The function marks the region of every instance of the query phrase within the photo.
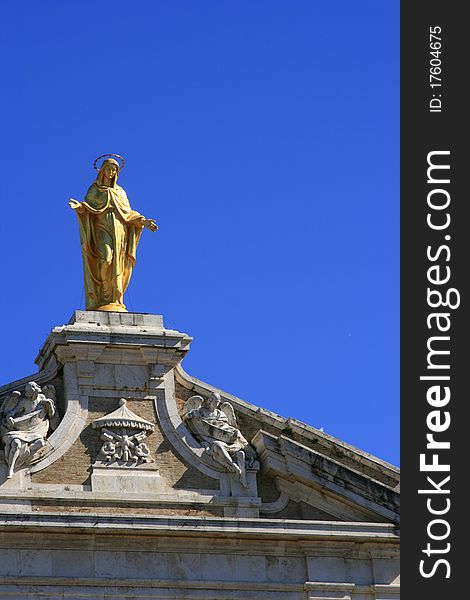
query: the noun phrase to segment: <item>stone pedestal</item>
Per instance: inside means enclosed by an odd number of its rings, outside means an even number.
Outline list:
[[[128,367],[135,366],[144,366],[148,368],[158,364],[163,371],[175,367],[187,353],[192,338],[186,334],[164,328],[162,315],[134,313],[121,313],[90,311],[76,311],[67,325],[54,328],[36,358],[36,362],[41,370],[47,369],[48,364],[56,359],[63,364],[74,362],[78,363],[84,375],[81,384],[87,384],[85,375],[94,363],[121,365]],[[126,371],[119,369],[103,369],[94,376],[93,384],[109,386],[113,384],[117,387],[132,388],[132,369]],[[135,370],[134,384],[139,387],[141,371]]]
[[[141,494],[160,493],[162,486],[161,478],[157,467],[153,465],[138,466],[132,467],[115,467],[95,464],[92,468],[91,481],[91,488],[93,492],[102,492],[122,494],[132,493],[135,494]]]
[[[9,489],[13,490],[14,489],[20,490],[21,489],[26,489],[31,483],[31,478],[29,473],[26,469],[21,469],[14,473],[10,479],[7,478],[8,470],[4,457],[3,451],[0,451],[0,488],[4,490]]]

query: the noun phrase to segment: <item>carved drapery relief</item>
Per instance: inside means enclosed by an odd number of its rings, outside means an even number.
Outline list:
[[[233,407],[229,402],[221,403],[221,398],[219,394],[213,392],[209,397],[193,396],[188,399],[185,404],[183,419],[194,436],[205,449],[206,453],[229,472],[236,473],[243,487],[247,487],[246,469],[254,467],[258,459],[255,451],[244,437],[239,429]]]
[[[8,467],[7,478],[11,478],[17,468],[27,465],[38,451],[44,446],[49,430],[53,430],[57,427],[59,420],[55,399],[55,389],[53,385],[47,385],[42,389],[36,382],[32,381],[26,385],[24,392],[14,391],[5,399],[0,408],[0,434],[4,445],[5,461]]]
[[[154,430],[155,425],[138,416],[127,408],[125,399],[121,399],[119,409],[93,422],[93,428],[101,430],[101,439],[103,443],[97,460],[105,464],[112,464],[116,466],[133,466],[154,461],[150,454],[150,450],[145,442],[146,436]]]

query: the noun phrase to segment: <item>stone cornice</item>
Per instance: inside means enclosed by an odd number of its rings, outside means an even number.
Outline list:
[[[399,495],[392,489],[364,475],[285,436],[277,437],[261,430],[253,438],[252,443],[256,449],[263,465],[263,470],[272,476],[285,480],[290,484],[297,483],[332,497],[332,501],[339,501],[350,505],[357,510],[362,510],[363,514],[373,520],[374,514],[394,522],[399,522]],[[329,506],[327,502],[326,507],[322,506],[323,510]],[[333,502],[331,508],[335,508]]]
[[[111,361],[116,363],[121,349],[127,349],[123,360],[128,364],[148,364],[152,362],[158,362],[171,368],[181,361],[189,349],[192,338],[186,334],[164,328],[161,315],[152,315],[128,313],[111,313],[88,311],[75,311],[68,324],[53,328],[35,360],[41,369],[45,366],[54,354],[61,363],[80,360],[91,361],[99,360],[106,362],[105,353],[112,353]]]
[[[61,513],[30,513],[26,514],[8,513],[0,513],[0,531],[46,531],[53,532],[74,531],[82,533],[149,535],[212,537],[212,536],[242,539],[246,538],[267,539],[304,540],[310,542],[317,540],[339,540],[359,542],[390,543],[399,543],[399,530],[391,524],[318,521],[305,521],[262,519],[234,519],[217,517],[142,516],[138,515],[118,516],[93,514]]]

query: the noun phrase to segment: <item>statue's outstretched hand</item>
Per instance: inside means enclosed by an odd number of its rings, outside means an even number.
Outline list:
[[[68,204],[72,209],[77,210],[81,208],[81,202],[71,199]]]
[[[158,227],[156,223],[153,219],[145,219],[143,223],[144,227],[145,227],[151,231],[155,231],[159,228]]]

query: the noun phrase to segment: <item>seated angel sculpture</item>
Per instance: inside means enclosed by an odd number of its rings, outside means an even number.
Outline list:
[[[35,382],[30,382],[26,385],[24,396],[18,391],[13,391],[0,407],[0,434],[4,444],[5,460],[8,466],[8,473],[7,478],[12,478],[15,468],[24,464],[41,448],[45,445],[45,440],[50,427],[54,429],[57,424],[58,417],[55,402],[55,388],[51,385],[45,386],[44,390]]]
[[[212,458],[228,470],[237,474],[242,485],[247,488],[246,469],[246,463],[251,467],[256,459],[255,450],[251,447],[238,428],[234,410],[231,404],[227,402],[221,403],[221,396],[217,393],[213,393],[208,397],[204,399],[200,396],[192,396],[186,401],[184,414],[183,418],[190,430]]]

